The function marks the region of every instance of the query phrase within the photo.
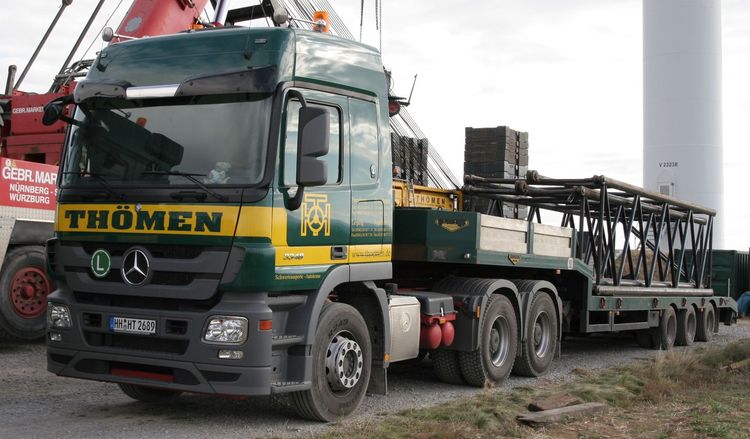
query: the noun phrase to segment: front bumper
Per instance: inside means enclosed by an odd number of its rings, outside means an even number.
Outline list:
[[[131,301],[125,307],[104,294],[82,298],[70,292],[59,290],[49,296],[49,301],[68,305],[74,326],[66,330],[47,330],[61,334],[61,341],[51,341],[48,333],[47,344],[47,369],[57,375],[102,381],[134,384],[193,392],[230,395],[268,395],[271,391],[273,367],[272,362],[272,331],[260,331],[258,321],[272,319],[272,312],[266,302],[266,293],[226,293],[218,303],[207,307],[166,306],[155,309],[151,301],[148,308]],[[215,315],[233,315],[247,317],[249,324],[248,339],[241,345],[208,344],[201,340],[207,319]],[[133,335],[111,332],[107,323],[111,316],[156,319],[158,332],[152,336]],[[220,348],[243,351],[243,358],[239,360],[224,360],[217,358]],[[173,301],[164,304],[174,305]]]

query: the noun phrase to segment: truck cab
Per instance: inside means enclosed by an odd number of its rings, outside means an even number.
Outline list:
[[[392,200],[386,76],[378,52],[370,47],[322,33],[286,28],[227,28],[130,41],[105,47],[75,92],[76,111],[70,120],[61,164],[55,236],[48,244],[48,269],[58,288],[49,298],[48,369],[60,375],[121,383],[122,390],[138,399],[163,400],[184,391],[236,395],[262,395],[293,391],[309,397],[314,373],[323,373],[333,403],[315,403],[307,416],[329,420],[346,413],[353,397],[358,403],[368,386],[370,365],[388,366],[387,335],[371,339],[358,328],[346,328],[326,344],[350,369],[338,378],[316,366],[314,342],[319,317],[332,308],[330,296],[348,290],[342,315],[358,308],[357,323],[373,328],[386,328],[385,293],[372,282],[391,278]]]

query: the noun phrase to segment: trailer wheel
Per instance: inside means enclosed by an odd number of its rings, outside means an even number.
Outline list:
[[[435,372],[439,379],[444,382],[450,384],[461,385],[465,384],[465,382],[462,374],[457,351],[443,349],[439,349],[431,352],[430,354]]]
[[[44,336],[46,328],[47,295],[52,291],[53,287],[45,272],[45,250],[39,246],[25,246],[16,248],[7,254],[0,273],[0,337],[28,340],[38,339]]]
[[[122,391],[128,396],[138,401],[150,403],[162,403],[171,402],[178,398],[183,393],[180,391],[170,390],[132,384],[126,384],[120,383],[119,386]]]
[[[511,371],[517,353],[518,329],[518,324],[513,306],[507,297],[495,294],[490,297],[479,326],[479,349],[469,352],[459,352],[459,359],[462,375],[468,384],[482,388],[487,382],[498,383],[507,378]]]
[[[708,303],[702,310],[700,310],[697,316],[697,323],[695,340],[702,342],[710,342],[713,337],[714,328],[716,323],[716,315],[715,310],[712,304]]]
[[[371,358],[371,348],[370,339],[365,321],[357,310],[349,305],[341,303],[326,303],[323,308],[320,315],[312,349],[312,389],[291,394],[292,403],[299,415],[307,419],[323,421],[334,421],[350,414],[359,406],[365,395],[370,376]]]
[[[557,320],[554,303],[549,295],[542,293],[533,297],[530,307],[529,318],[526,324],[526,340],[521,343],[521,355],[516,360],[513,367],[513,372],[518,375],[532,377],[540,376],[547,372],[554,358],[554,354],[557,344]]]
[[[697,325],[695,309],[691,306],[686,307],[688,308],[679,311],[677,315],[677,333],[675,343],[678,346],[687,346],[692,345],[695,338]]]
[[[669,350],[674,346],[677,332],[677,319],[675,311],[671,306],[668,306],[662,313],[659,326],[654,331],[655,342],[654,345],[656,349]]]

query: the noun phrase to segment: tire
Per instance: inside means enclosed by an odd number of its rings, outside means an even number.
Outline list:
[[[529,317],[526,323],[526,340],[521,343],[521,354],[516,360],[513,366],[513,373],[523,376],[534,377],[545,374],[549,369],[553,360],[558,341],[557,330],[558,325],[554,302],[548,294],[540,293],[531,299]]]
[[[174,390],[161,389],[152,387],[130,384],[124,384],[120,383],[119,386],[122,391],[128,396],[140,402],[153,403],[164,403],[171,402],[177,399],[183,392]]]
[[[677,315],[677,333],[675,343],[678,346],[689,346],[693,344],[696,333],[697,322],[695,310],[693,306],[688,306],[687,308],[679,311]]]
[[[713,337],[714,329],[716,322],[716,315],[715,310],[712,304],[708,303],[704,308],[697,313],[697,322],[695,338],[696,341],[705,342],[710,342]]]
[[[24,246],[15,249],[6,254],[0,275],[0,337],[12,339],[27,340],[34,340],[44,337],[46,330],[46,320],[47,296],[55,287],[46,274],[45,249],[40,246]]]
[[[442,349],[431,351],[430,356],[433,362],[433,366],[436,374],[440,380],[448,384],[463,385],[465,384],[461,370],[458,357],[459,353],[456,351]]]
[[[510,301],[507,297],[495,294],[490,297],[479,325],[479,349],[469,352],[458,352],[459,364],[464,380],[472,386],[483,387],[487,383],[496,384],[501,382],[509,376],[516,356],[518,344],[518,323],[514,309]]]
[[[349,305],[341,303],[326,303],[321,311],[312,348],[312,386],[309,390],[292,393],[290,399],[298,414],[305,419],[330,422],[340,419],[352,413],[361,403],[365,395],[370,378],[371,364],[371,347],[369,335],[365,321],[357,310]]]
[[[662,313],[659,326],[654,329],[654,346],[656,349],[667,350],[671,350],[675,343],[677,331],[677,318],[676,313],[673,307],[668,306]]]

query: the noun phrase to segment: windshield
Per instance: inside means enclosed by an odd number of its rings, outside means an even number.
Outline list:
[[[78,106],[74,118],[78,122],[72,126],[62,170],[62,186],[107,184],[129,186],[251,185],[261,181],[266,159],[268,126],[271,109],[271,98],[266,94],[251,100],[238,101],[225,96],[135,100],[111,99],[88,99]]]

